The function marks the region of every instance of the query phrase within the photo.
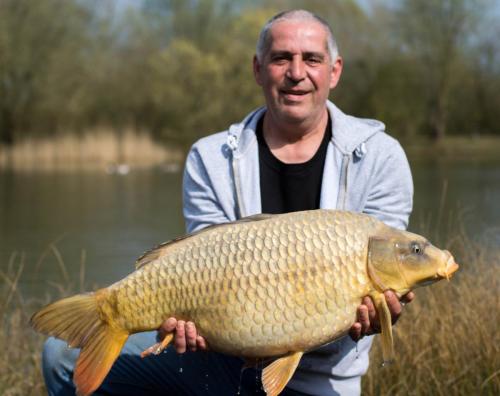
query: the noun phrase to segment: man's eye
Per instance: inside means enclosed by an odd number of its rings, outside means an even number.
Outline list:
[[[288,59],[283,55],[279,55],[272,57],[272,61],[276,63],[283,62],[284,62]]]
[[[319,64],[322,63],[322,59],[317,57],[309,57],[311,58],[306,58],[305,60],[308,64],[313,65]]]

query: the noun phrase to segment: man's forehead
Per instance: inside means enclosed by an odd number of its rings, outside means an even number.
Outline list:
[[[317,21],[306,19],[308,20],[290,20],[278,21],[271,27],[269,36],[270,40],[270,47],[271,51],[291,50],[292,48],[301,52],[308,51],[322,52],[327,50],[327,34],[325,28]]]

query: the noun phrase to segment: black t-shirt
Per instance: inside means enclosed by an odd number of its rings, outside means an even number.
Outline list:
[[[319,209],[323,171],[328,144],[331,138],[331,122],[329,118],[323,139],[319,148],[312,158],[304,163],[294,164],[286,164],[275,157],[270,150],[263,136],[263,116],[258,122],[256,131],[259,147],[259,158],[260,180],[262,213],[270,213],[275,214],[314,209]]]

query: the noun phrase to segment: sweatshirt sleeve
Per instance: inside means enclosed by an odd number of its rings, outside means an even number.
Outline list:
[[[386,146],[383,152],[379,153],[379,160],[371,179],[370,188],[364,210],[365,213],[372,215],[384,222],[390,226],[400,229],[406,229],[408,225],[413,203],[413,182],[410,167],[406,156],[400,144],[395,140],[391,138],[391,143]]]
[[[183,179],[183,209],[187,232],[193,232],[212,224],[224,223],[229,221],[220,204],[217,198],[203,159],[195,143],[191,149],[187,157]]]

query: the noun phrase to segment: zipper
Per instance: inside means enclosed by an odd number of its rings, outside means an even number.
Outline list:
[[[232,168],[233,172],[235,189],[237,209],[237,218],[241,218],[246,216],[246,211],[243,203],[241,190],[240,173],[239,175],[238,159],[235,155],[235,153],[233,150],[232,161]]]
[[[348,168],[350,161],[350,154],[343,154],[340,179],[341,179],[339,195],[337,201],[337,208],[340,204],[340,210],[346,210],[347,196],[347,184]]]

